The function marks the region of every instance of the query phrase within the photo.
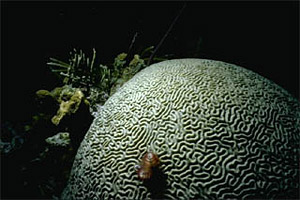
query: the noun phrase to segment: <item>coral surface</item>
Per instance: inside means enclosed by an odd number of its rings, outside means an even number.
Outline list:
[[[274,83],[253,72],[238,66],[217,61],[197,59],[179,59],[161,62],[148,67],[137,74],[120,88],[104,105],[95,119],[81,144],[74,162],[69,182],[62,195],[62,199],[135,199],[156,198],[179,199],[222,199],[235,198],[239,199],[250,198],[296,198],[299,190],[299,163],[300,107],[299,102],[286,91]],[[158,171],[148,183],[139,180],[135,167],[149,149],[157,154],[161,162]]]

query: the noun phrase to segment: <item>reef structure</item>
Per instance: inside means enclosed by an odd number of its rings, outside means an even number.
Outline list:
[[[254,72],[238,66],[218,61],[199,59],[175,59],[154,64],[139,72],[106,101],[97,118],[95,118],[76,155],[68,184],[62,194],[62,199],[140,199],[153,198],[176,199],[196,199],[295,198],[299,197],[299,150],[300,128],[300,102],[279,86]],[[154,192],[142,181],[138,177],[135,167],[149,149],[157,154],[160,159],[159,174],[160,178],[152,180],[154,187],[162,187],[158,192]]]

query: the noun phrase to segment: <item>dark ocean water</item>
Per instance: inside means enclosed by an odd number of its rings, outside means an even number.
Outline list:
[[[135,33],[138,33],[133,51],[139,52],[146,47],[158,44],[182,6],[182,2],[52,2],[1,2],[1,125],[10,124],[16,129],[31,120],[31,116],[38,111],[34,99],[35,92],[40,89],[46,89],[50,90],[61,84],[51,72],[46,64],[51,56],[68,61],[68,54],[73,48],[82,49],[91,55],[93,47],[98,51],[99,62],[104,64],[112,61],[117,54],[127,51]],[[159,50],[158,55],[172,54],[174,58],[194,57],[225,61],[247,68],[273,81],[285,89],[299,100],[299,2],[286,2],[189,2],[179,19]],[[20,176],[22,164],[33,158],[38,153],[29,151],[40,149],[31,147],[22,148],[8,157],[2,157],[1,168],[1,198],[50,198],[49,194],[43,194],[35,186],[39,185],[45,174],[43,170],[54,166],[47,162],[36,165],[28,169],[28,163],[25,168],[26,176]],[[23,146],[34,145],[45,137],[40,134]],[[45,124],[44,128],[48,126],[54,129],[51,125]],[[55,157],[55,152],[50,156]]]

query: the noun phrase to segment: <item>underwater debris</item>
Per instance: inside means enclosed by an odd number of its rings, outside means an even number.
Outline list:
[[[66,147],[70,145],[70,136],[68,132],[60,132],[55,135],[50,137],[49,137],[45,139],[46,143],[50,144],[50,145],[62,147]]]

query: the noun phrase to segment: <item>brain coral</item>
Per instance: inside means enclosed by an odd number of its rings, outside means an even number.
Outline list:
[[[238,66],[218,61],[195,59],[179,59],[166,61],[152,65],[138,73],[107,101],[94,121],[81,144],[74,162],[69,182],[62,195],[62,199],[139,199],[152,198],[185,199],[269,198],[298,197],[299,181],[300,103],[286,91],[274,83],[253,72]],[[159,157],[161,162],[156,178],[147,183],[138,179],[135,166],[149,149],[156,153]]]

